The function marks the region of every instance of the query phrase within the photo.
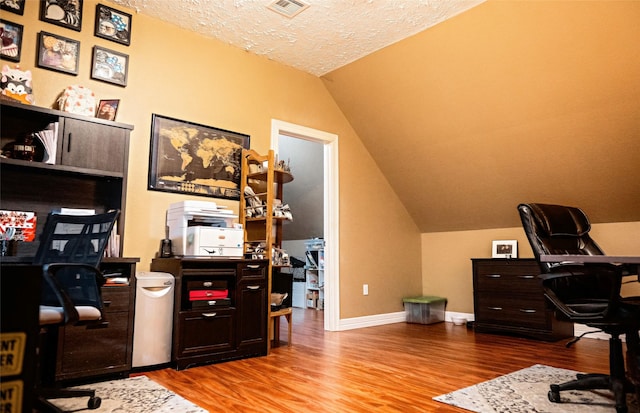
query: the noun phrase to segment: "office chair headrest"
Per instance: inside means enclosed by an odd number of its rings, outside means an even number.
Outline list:
[[[537,226],[549,236],[567,236],[580,237],[587,234],[590,230],[590,223],[585,213],[578,208],[565,206],[545,204],[535,204],[527,204],[532,210]]]

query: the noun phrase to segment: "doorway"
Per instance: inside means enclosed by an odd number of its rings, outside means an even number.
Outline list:
[[[324,330],[337,331],[339,324],[339,298],[339,237],[338,158],[338,135],[274,119],[272,123],[271,134],[271,147],[277,156],[279,152],[280,137],[293,138],[316,143],[322,145],[323,165],[322,171],[323,201],[323,233],[325,241],[325,281]],[[277,158],[287,163],[287,159]],[[294,178],[297,171],[293,170]]]

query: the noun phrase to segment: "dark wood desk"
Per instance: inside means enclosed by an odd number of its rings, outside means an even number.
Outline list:
[[[563,254],[559,255],[540,255],[540,261],[545,262],[562,262],[585,263],[603,263],[626,264],[636,264],[640,265],[640,256],[621,256],[599,255],[584,255]]]
[[[563,254],[559,255],[544,255],[540,256],[540,262],[560,263],[595,264],[609,263],[614,264],[624,264],[631,268],[631,270],[636,272],[629,275],[637,275],[639,283],[640,281],[640,256],[620,256],[598,255],[584,255]]]

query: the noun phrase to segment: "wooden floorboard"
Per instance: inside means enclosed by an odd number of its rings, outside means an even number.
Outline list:
[[[272,349],[269,356],[196,367],[181,371],[163,369],[144,373],[151,379],[211,412],[267,412],[272,413],[329,412],[466,412],[464,410],[433,401],[433,397],[536,364],[542,364],[581,371],[606,373],[608,369],[608,341],[584,338],[569,349],[565,347],[566,340],[553,343],[492,334],[477,334],[463,326],[455,326],[449,322],[429,325],[399,323],[339,332],[323,331],[323,313],[316,310],[293,308],[293,344],[290,348],[284,343]],[[282,320],[280,338],[286,340],[286,323]]]

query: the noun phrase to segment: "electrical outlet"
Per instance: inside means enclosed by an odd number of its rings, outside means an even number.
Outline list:
[[[368,284],[363,284],[363,295],[367,296],[369,292],[369,289]]]

